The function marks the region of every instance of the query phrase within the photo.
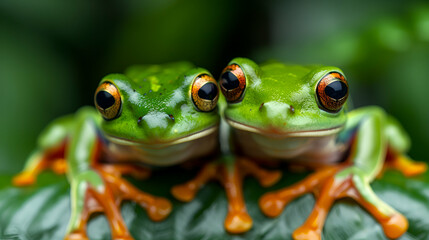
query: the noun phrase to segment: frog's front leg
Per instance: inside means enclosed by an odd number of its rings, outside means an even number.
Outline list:
[[[133,239],[127,229],[120,212],[120,205],[123,200],[131,200],[137,202],[148,212],[149,218],[155,221],[163,220],[171,211],[171,203],[167,200],[163,198],[158,198],[144,193],[122,178],[122,174],[136,174],[133,170],[123,165],[115,165],[111,164],[107,165],[98,161],[100,150],[104,146],[97,133],[96,126],[96,118],[94,118],[92,111],[83,111],[78,112],[73,128],[70,130],[68,150],[66,157],[68,161],[68,178],[71,184],[71,216],[67,232],[65,239],[88,239],[86,233],[86,225],[92,213],[97,212],[103,212],[106,216],[111,229],[111,234],[113,239]]]
[[[381,175],[387,169],[394,169],[401,172],[404,176],[410,177],[414,176],[419,175],[427,171],[428,167],[426,163],[422,162],[417,162],[413,160],[407,156],[403,154],[395,153],[391,153],[387,158],[382,171],[381,170]]]
[[[53,149],[47,152],[40,150],[35,150],[30,156],[23,170],[18,174],[14,177],[12,181],[14,186],[25,186],[34,184],[36,180],[38,175],[43,171],[47,169],[52,169],[55,173],[60,175],[65,173],[67,168],[66,162],[64,158],[60,157],[64,151],[64,147],[62,146],[56,149]]]
[[[312,174],[302,181],[290,187],[271,193],[264,195],[260,200],[260,206],[265,214],[272,217],[279,215],[287,203],[297,197],[309,192],[314,192],[316,196],[316,204],[306,222],[292,234],[295,239],[320,239],[325,220],[334,201],[341,198],[348,197],[352,198],[363,207],[379,221],[387,237],[392,238],[398,238],[407,230],[408,224],[407,219],[376,196],[369,184],[382,169],[388,146],[390,142],[389,136],[385,133],[386,121],[386,116],[383,111],[377,108],[369,108],[352,112],[346,130],[356,129],[347,162],[334,167],[329,167],[319,170]]]
[[[293,236],[294,239],[321,239],[321,234],[324,224],[326,218],[334,201],[342,198],[349,197],[353,199],[369,212],[381,225],[386,236],[393,239],[400,237],[408,229],[408,222],[406,218],[376,196],[370,185],[366,174],[360,169],[355,167],[351,167],[343,170],[333,177],[327,178],[320,187],[319,193],[313,210],[303,225],[294,231]]]
[[[44,170],[51,169],[58,174],[65,174],[67,165],[64,156],[65,149],[67,145],[67,135],[69,134],[70,126],[74,119],[70,116],[65,116],[57,119],[47,126],[38,138],[36,149],[31,153],[27,160],[23,170],[13,178],[13,184],[16,186],[25,186],[34,184],[39,174]]]
[[[311,213],[304,224],[293,232],[293,239],[320,240],[325,220],[334,201],[342,198],[349,197],[353,199],[368,211],[381,225],[387,237],[392,238],[398,238],[407,230],[408,224],[407,219],[376,196],[369,183],[368,175],[359,168],[352,166],[341,165],[334,167],[327,167],[312,174],[302,181],[284,189],[271,193],[265,194],[260,200],[260,206],[262,210],[267,216],[274,217],[278,216],[289,202],[306,193],[312,192],[317,196],[315,205]]]
[[[209,180],[216,179],[221,183],[225,189],[228,200],[228,212],[224,224],[225,229],[230,233],[236,234],[245,232],[251,229],[253,223],[252,218],[248,215],[242,191],[243,180],[246,175],[251,175],[257,178],[261,185],[266,187],[275,184],[281,177],[281,171],[269,171],[262,169],[253,162],[244,158],[237,158],[231,155],[227,156],[223,156],[221,161],[216,161],[206,164],[195,178],[182,185],[178,185],[172,188],[172,193],[177,199],[188,202],[194,198],[198,190],[206,184]]]
[[[105,214],[111,229],[112,238],[116,240],[133,239],[128,231],[120,212],[120,205],[123,200],[130,200],[136,202],[147,211],[149,218],[154,221],[160,221],[167,217],[171,211],[171,203],[165,199],[152,196],[141,191],[125,180],[117,173],[110,173],[103,170],[103,165],[96,170],[90,170],[79,174],[71,183],[71,190],[72,212],[67,233],[65,239],[69,240],[78,239],[88,239],[86,232],[86,226],[92,213],[101,212]]]
[[[103,212],[105,213],[110,226],[113,239],[132,239],[132,238],[127,229],[120,213],[112,191],[105,183],[101,176],[96,171],[88,170],[81,173],[74,177],[71,183],[71,203],[72,211],[65,240],[75,240],[80,239],[87,240],[86,227],[92,213],[99,212]]]
[[[408,135],[397,120],[390,116],[387,116],[386,122],[386,126],[384,129],[385,134],[388,140],[388,148],[386,156],[386,160],[382,170],[379,175],[379,177],[383,174],[386,169],[394,169],[400,171],[403,175],[408,177],[418,175],[422,173],[426,172],[428,167],[426,163],[414,161],[405,154],[410,148],[411,142]]]
[[[224,226],[227,231],[234,234],[244,233],[251,229],[253,222],[247,211],[243,195],[243,180],[245,176],[250,175],[256,178],[262,186],[267,187],[276,183],[281,177],[281,171],[268,171],[260,167],[254,162],[245,158],[237,157],[235,162],[221,165],[220,173],[218,179],[225,189],[228,200],[228,213],[225,219]]]

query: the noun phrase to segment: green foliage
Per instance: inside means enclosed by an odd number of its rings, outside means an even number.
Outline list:
[[[217,183],[210,183],[199,192],[195,200],[190,203],[183,203],[173,200],[174,208],[172,215],[162,222],[158,223],[151,222],[148,218],[146,212],[137,204],[127,201],[122,207],[122,212],[127,225],[135,239],[291,239],[291,232],[303,223],[310,212],[314,203],[314,198],[310,195],[306,195],[292,202],[278,218],[271,219],[264,216],[260,211],[257,205],[258,198],[267,190],[259,186],[256,180],[249,178],[245,182],[244,193],[249,213],[254,218],[254,226],[251,231],[243,235],[231,236],[224,231],[223,222],[227,209],[227,204],[224,191]],[[35,187],[17,188],[11,186],[10,182],[11,176],[0,176],[0,239],[36,239],[43,240],[62,239],[65,231],[70,213],[69,186],[65,177],[55,175],[51,173],[45,173],[40,177]],[[405,240],[429,238],[429,218],[429,174],[414,178],[407,179],[398,172],[388,171],[382,179],[375,181],[372,185],[376,193],[384,200],[407,217],[410,224],[409,231],[400,239]],[[335,240],[352,239],[386,239],[379,224],[366,212],[351,200],[344,199],[335,204],[328,217],[323,233],[323,239]],[[156,195],[166,196],[171,199],[169,192],[170,187],[174,184],[181,183],[194,175],[193,171],[186,174],[177,174],[177,169],[173,168],[165,171],[155,172],[150,179],[143,181],[131,181],[142,189]],[[103,215],[96,215],[91,221],[88,229],[91,240],[111,239],[106,219]],[[303,178],[307,174],[285,172],[282,180],[268,190],[278,189]]]

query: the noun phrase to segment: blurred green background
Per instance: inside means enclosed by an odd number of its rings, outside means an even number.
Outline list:
[[[278,59],[289,63],[310,64],[318,63],[338,66],[344,70],[350,83],[353,102],[356,107],[373,104],[379,105],[398,118],[411,136],[413,144],[410,154],[415,159],[428,160],[425,150],[429,142],[429,112],[427,104],[429,84],[429,4],[422,1],[338,1],[269,1],[243,0],[234,1],[168,0],[147,1],[129,0],[116,1],[112,0],[0,0],[0,105],[0,173],[18,172],[35,143],[37,135],[49,121],[58,116],[73,112],[82,105],[92,105],[92,95],[100,79],[108,73],[121,72],[128,65],[140,63],[160,63],[181,60],[188,60],[209,69],[216,77],[231,58],[239,56],[249,57],[258,62],[271,59]]]

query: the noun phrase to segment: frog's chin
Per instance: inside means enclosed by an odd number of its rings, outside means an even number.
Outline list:
[[[340,125],[335,127],[324,129],[313,130],[291,131],[283,131],[275,128],[265,129],[260,128],[243,124],[230,119],[226,118],[226,122],[233,128],[238,129],[244,131],[251,132],[263,135],[268,135],[280,137],[320,137],[333,135],[339,132],[343,129],[344,125]]]
[[[138,141],[122,138],[110,135],[105,135],[108,141],[118,144],[122,145],[137,146],[141,146],[157,148],[162,148],[167,147],[173,145],[179,144],[196,140],[205,137],[218,131],[218,125],[216,125],[206,129],[187,136],[165,141],[148,142]]]

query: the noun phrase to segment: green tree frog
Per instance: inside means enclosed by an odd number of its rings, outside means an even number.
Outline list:
[[[60,118],[52,122],[39,137],[37,147],[30,156],[22,172],[14,178],[14,184],[19,186],[32,184],[42,169],[51,168],[57,172],[66,172],[71,186],[71,216],[65,239],[87,239],[86,226],[91,214],[95,212],[104,212],[109,222],[113,239],[133,239],[126,227],[120,212],[119,205],[123,199],[134,201],[146,209],[150,218],[157,222],[168,216],[171,211],[171,203],[166,199],[150,195],[139,190],[123,178],[122,174],[129,174],[139,178],[147,175],[146,167],[154,166],[158,167],[175,165],[193,159],[198,159],[218,151],[218,129],[220,119],[216,108],[219,92],[217,83],[208,71],[186,62],[178,62],[162,65],[133,66],[123,74],[109,74],[102,79],[95,93],[94,100],[96,108],[88,107],[82,108],[72,115]]]
[[[306,222],[293,233],[293,239],[320,239],[325,219],[334,201],[339,198],[350,197],[366,209],[381,225],[387,237],[392,238],[400,237],[407,229],[408,225],[406,218],[376,196],[371,188],[370,184],[386,165],[396,168],[406,175],[414,175],[426,171],[426,164],[414,162],[405,155],[410,145],[410,141],[403,129],[395,119],[385,113],[381,108],[374,106],[360,108],[346,113],[346,103],[349,93],[349,85],[342,71],[337,67],[288,65],[277,62],[271,62],[259,65],[248,59],[235,57],[228,65],[223,72],[219,81],[219,86],[228,103],[223,113],[225,120],[233,130],[232,139],[237,153],[259,163],[276,161],[303,164],[314,168],[315,172],[296,184],[274,192],[267,193],[261,197],[259,204],[264,214],[270,217],[277,217],[289,202],[305,193],[314,192],[316,197],[316,203]]]

